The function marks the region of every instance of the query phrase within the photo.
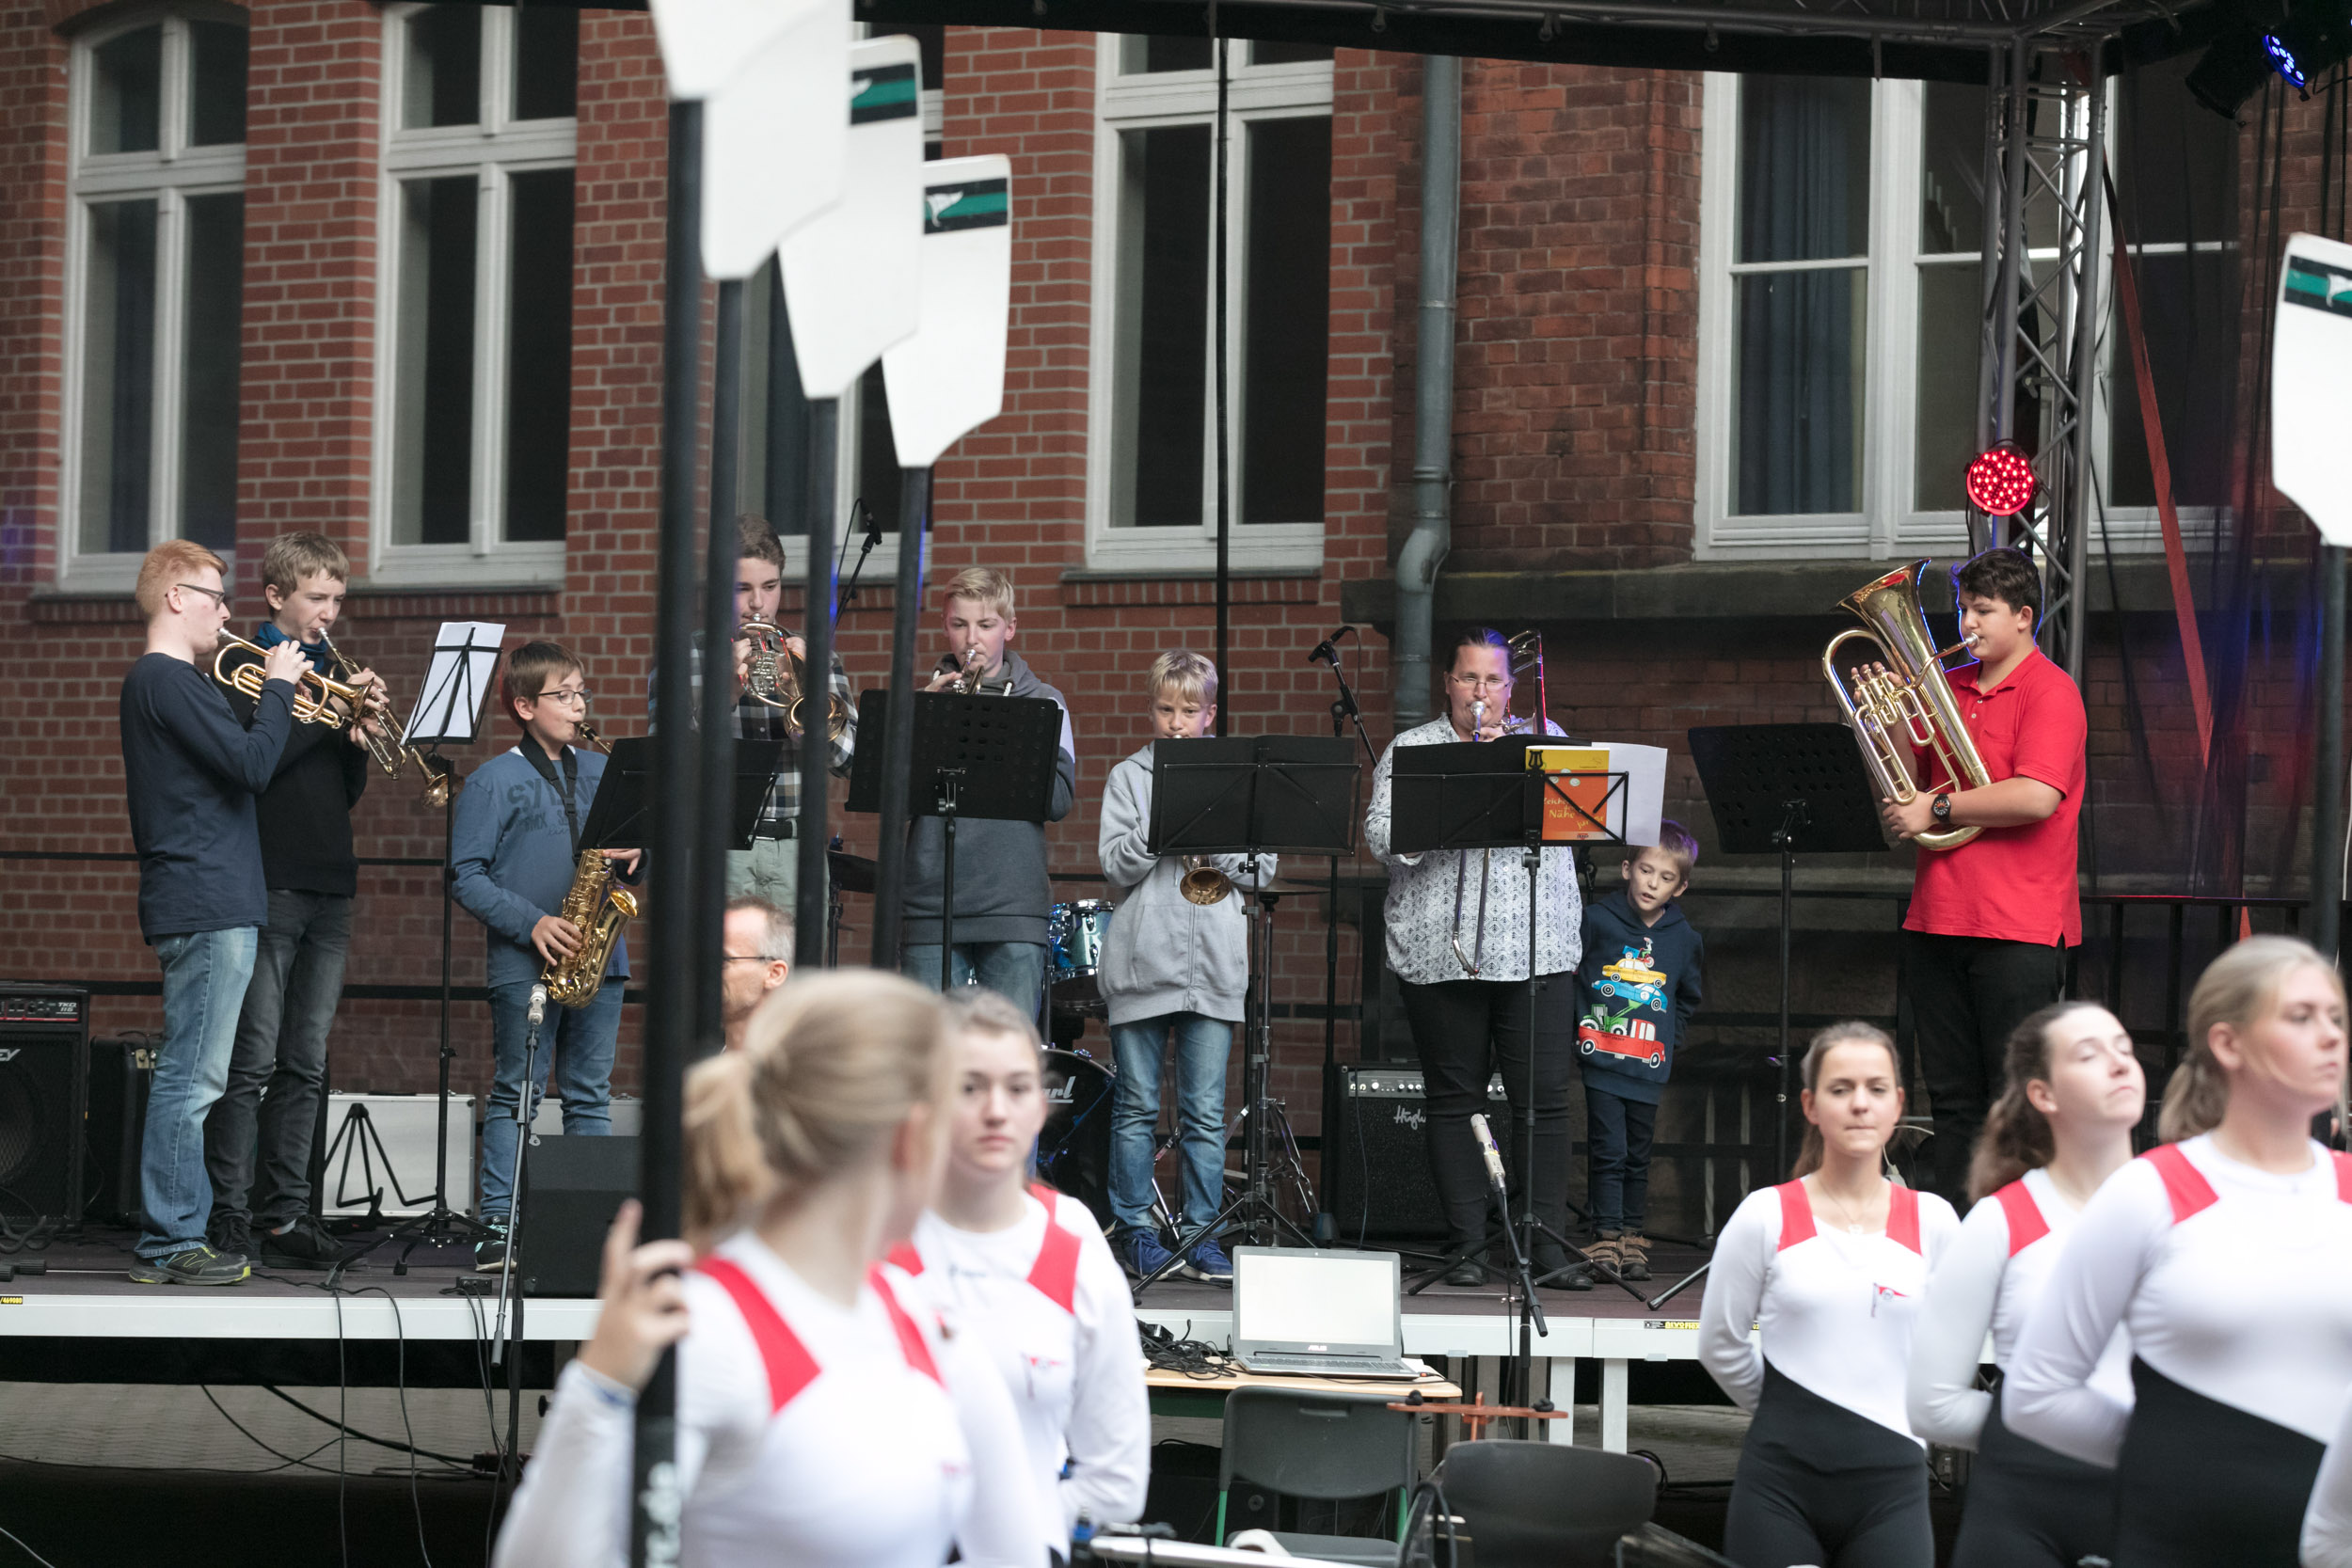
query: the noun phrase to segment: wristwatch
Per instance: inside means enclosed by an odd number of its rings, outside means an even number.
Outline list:
[[[1931,814],[1939,823],[1949,823],[1951,815],[1951,796],[1947,793],[1941,793],[1934,798],[1931,807]]]

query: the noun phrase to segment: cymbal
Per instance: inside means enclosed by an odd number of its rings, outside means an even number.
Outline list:
[[[876,891],[877,878],[877,862],[873,859],[836,849],[828,849],[827,856],[829,868],[834,885],[844,891],[872,895]]]

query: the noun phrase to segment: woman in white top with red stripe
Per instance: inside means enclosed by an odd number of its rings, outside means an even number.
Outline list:
[[[2113,1472],[2058,1453],[2007,1430],[1994,1395],[1979,1388],[1979,1361],[1989,1333],[1996,1365],[2010,1366],[2026,1315],[2043,1290],[2086,1200],[2131,1158],[2131,1134],[2146,1108],[2146,1081],[2125,1026],[2096,1004],[2071,1001],[2042,1009],[2019,1023],[2006,1047],[2006,1085],[1974,1149],[1969,1187],[1977,1200],[1953,1245],[1932,1271],[1910,1360],[1908,1411],[1913,1432],[1928,1441],[1978,1450],[1951,1568],[2071,1568],[2086,1557],[2106,1558],[2112,1540]],[[2104,1391],[2129,1403],[2128,1337],[2117,1331],[2092,1376]]]
[[[1150,1416],[1141,1353],[1124,1275],[1084,1203],[1025,1180],[1027,1162],[1045,1117],[1041,1043],[1031,1019],[993,991],[975,990],[950,1004],[957,1084],[947,1129],[948,1159],[938,1196],[894,1258],[993,1358],[1019,1414],[1047,1548],[1067,1560],[1074,1526],[1133,1522],[1144,1508],[1149,1471]]]
[[[1900,1072],[1891,1039],[1868,1024],[1845,1022],[1819,1034],[1804,1057],[1803,1108],[1809,1124],[1793,1180],[1748,1195],[1718,1238],[1701,1312],[1700,1359],[1735,1403],[1754,1414],[1734,1481],[1725,1530],[1724,1553],[1743,1568],[1931,1568],[1933,1557],[1923,1448],[1907,1425],[1902,1394],[1914,1320],[1931,1269],[1958,1231],[1958,1219],[1943,1198],[1892,1183],[1883,1173],[1883,1149],[1902,1114]]]
[[[691,1568],[937,1568],[954,1548],[967,1563],[1043,1568],[1042,1536],[1010,1400],[975,1336],[945,1326],[911,1283],[878,1261],[910,1228],[937,1186],[949,1057],[943,1004],[914,982],[861,970],[794,980],[754,1015],[744,1046],[696,1066],[687,1086],[685,1208],[690,1237],[725,1236],[704,1257],[681,1241],[635,1246],[636,1209],[626,1209],[608,1242],[596,1334],[559,1376],[552,1408],[498,1543],[497,1568],[616,1568],[628,1560],[634,1402],[667,1345],[677,1344],[676,1481],[682,1506],[679,1561]]]
[[[2003,1419],[2021,1435],[2118,1473],[2114,1560],[2119,1568],[2228,1563],[2233,1568],[2288,1568],[2296,1561],[2299,1522],[2352,1375],[2352,1165],[2310,1139],[2312,1117],[2335,1104],[2345,1064],[2344,992],[2335,971],[2301,942],[2258,936],[2231,948],[2201,975],[2189,1002],[2189,1052],[2166,1090],[2159,1129],[2170,1142],[2117,1172],[2090,1200],[2026,1325],[2003,1387]],[[2094,1374],[2119,1324],[2129,1329],[2135,1398],[2128,1404],[2103,1388]]]

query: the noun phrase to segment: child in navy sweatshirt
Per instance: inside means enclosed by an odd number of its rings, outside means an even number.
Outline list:
[[[1689,886],[1697,843],[1678,823],[1661,822],[1659,841],[1622,863],[1624,886],[1585,907],[1579,978],[1578,1046],[1587,1107],[1588,1201],[1598,1242],[1589,1251],[1632,1281],[1650,1278],[1644,1227],[1649,1158],[1658,1103],[1688,1022],[1701,1001],[1702,940],[1673,900]]]

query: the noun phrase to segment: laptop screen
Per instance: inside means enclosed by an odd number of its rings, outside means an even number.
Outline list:
[[[1393,1348],[1398,1307],[1396,1255],[1357,1255],[1306,1250],[1241,1248],[1235,1252],[1236,1282],[1234,1339],[1237,1346]]]

